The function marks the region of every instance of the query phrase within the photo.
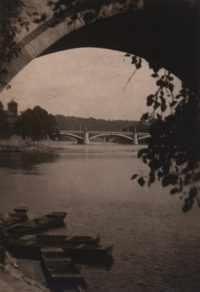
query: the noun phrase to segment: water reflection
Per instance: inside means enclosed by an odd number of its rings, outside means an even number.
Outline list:
[[[35,152],[6,152],[0,154],[0,168],[11,169],[13,174],[14,173],[16,172],[12,170],[20,170],[24,173],[27,174],[40,174],[35,166],[42,163],[53,163],[57,161],[59,157],[58,153],[51,151],[53,152],[39,152],[41,153]]]

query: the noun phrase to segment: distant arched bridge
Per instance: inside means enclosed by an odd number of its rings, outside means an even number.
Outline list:
[[[135,132],[137,131],[132,132],[112,131],[84,131],[78,130],[76,131],[62,130],[59,132],[61,137],[70,137],[75,139],[81,144],[88,144],[92,141],[98,138],[103,137],[118,137],[128,141],[135,145],[137,145],[139,142],[140,141],[150,137],[150,135],[149,133],[141,132]]]

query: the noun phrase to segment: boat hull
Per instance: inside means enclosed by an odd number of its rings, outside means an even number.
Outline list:
[[[45,249],[41,249],[41,264],[48,283],[51,290],[58,291],[61,289],[74,289],[78,286],[82,287],[83,288],[87,288],[87,285],[84,278],[80,273],[80,271],[70,258],[64,257],[63,256],[63,250],[61,249],[56,248],[52,249],[47,248]]]

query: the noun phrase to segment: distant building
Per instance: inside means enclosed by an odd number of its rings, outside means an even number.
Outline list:
[[[6,121],[12,133],[12,131],[13,127],[17,120],[18,116],[18,104],[13,100],[11,101],[7,104],[6,119]]]

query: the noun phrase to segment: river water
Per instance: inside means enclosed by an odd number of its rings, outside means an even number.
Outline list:
[[[187,291],[196,292],[200,291],[200,211],[197,207],[187,214],[182,214],[181,207],[183,202],[176,196],[169,196],[168,189],[162,188],[157,184],[150,188],[138,186],[136,182],[130,180],[132,174],[136,172],[143,175],[147,174],[147,170],[141,161],[137,159],[137,151],[140,146],[107,144],[101,145],[70,145],[64,142],[57,142],[54,146],[55,151],[48,151],[40,153],[0,153],[0,212],[6,212],[17,206],[30,206],[29,216],[39,216],[51,211],[67,211],[66,228],[68,234],[84,234],[95,235],[100,232],[102,244],[114,244],[113,256],[114,262],[110,269],[84,267],[82,271],[92,292],[98,290],[109,292],[121,291],[126,292],[167,292]]]

